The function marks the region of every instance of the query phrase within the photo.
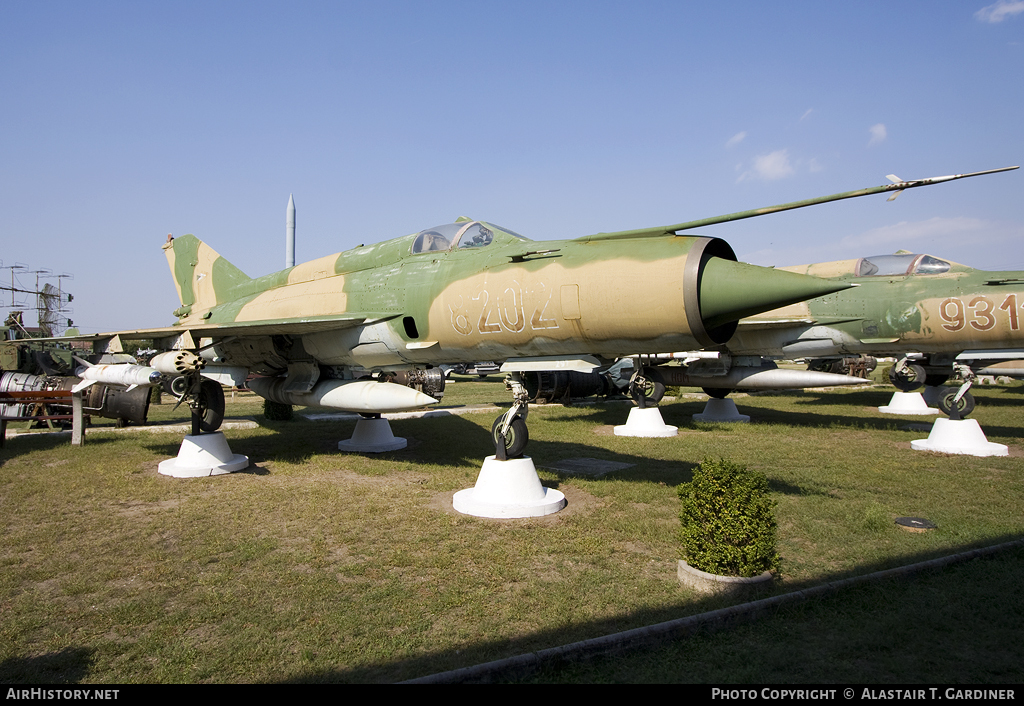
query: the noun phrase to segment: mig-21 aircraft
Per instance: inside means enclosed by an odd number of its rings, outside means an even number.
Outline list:
[[[854,288],[744,319],[726,348],[734,355],[759,354],[784,358],[813,358],[815,370],[832,369],[842,356],[895,356],[898,362],[889,371],[890,381],[901,391],[911,391],[925,385],[940,386],[956,371],[968,376],[995,361],[1021,359],[1024,340],[1024,271],[982,271],[930,255],[901,251],[894,254],[782,268],[786,270],[858,285]],[[949,414],[958,390],[949,390],[938,399],[941,410]],[[960,415],[965,417],[974,407],[968,392],[955,401]]]
[[[443,395],[444,375],[439,365],[486,360],[500,361],[516,401],[492,426],[498,458],[520,455],[526,443],[527,396],[521,373],[537,370],[591,371],[619,356],[721,346],[734,336],[739,319],[851,287],[849,282],[739,263],[728,243],[717,238],[678,235],[694,228],[847,198],[904,190],[990,171],[898,183],[673,225],[538,243],[494,223],[464,218],[402,237],[321,258],[254,279],[247,276],[193,235],[169,238],[163,246],[182,305],[174,314],[179,320],[170,327],[91,335],[96,353],[116,351],[126,339],[150,339],[163,353],[150,362],[155,370],[174,377],[175,391],[193,407],[193,431],[216,429],[225,408],[219,383],[238,383],[255,373],[248,386],[264,398],[282,404],[324,406],[371,415],[418,408],[435,402]],[[149,370],[139,370],[139,385],[152,378]],[[89,373],[102,379],[105,369]]]

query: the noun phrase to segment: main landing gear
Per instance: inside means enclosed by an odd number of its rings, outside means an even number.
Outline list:
[[[185,401],[191,409],[192,433],[183,440],[177,457],[160,462],[158,469],[159,474],[180,478],[219,475],[234,472],[249,467],[248,457],[232,453],[223,434],[217,431],[223,421],[225,409],[225,400],[222,387],[216,381],[201,377],[198,367],[171,381],[173,390],[176,386],[179,405]]]
[[[498,518],[518,518],[543,516],[559,511],[566,505],[564,494],[557,490],[542,485],[532,459],[523,455],[528,439],[528,434],[525,420],[528,413],[528,393],[521,373],[515,372],[509,375],[505,382],[508,389],[513,392],[514,400],[512,407],[496,419],[492,427],[492,432],[496,453],[486,458],[474,487],[457,492],[453,497],[453,507],[458,512],[479,517]]]
[[[968,416],[975,409],[975,401],[969,390],[976,376],[969,366],[960,364],[953,364],[954,372],[965,381],[957,390],[943,390],[938,398],[925,398],[933,400],[931,404],[936,404],[941,412],[955,420]],[[938,373],[928,373],[925,366],[909,362],[908,358],[901,358],[888,372],[889,381],[901,392],[912,392],[922,387],[937,388],[946,382],[950,376]]]
[[[649,406],[657,405],[663,398],[667,387],[659,378],[656,372],[647,368],[638,367],[630,381],[628,391],[640,409],[645,409]]]
[[[526,422],[529,396],[522,374],[514,371],[505,380],[506,388],[512,392],[514,400],[511,408],[497,418],[492,426],[492,436],[495,446],[495,459],[501,461],[522,457],[529,439]]]

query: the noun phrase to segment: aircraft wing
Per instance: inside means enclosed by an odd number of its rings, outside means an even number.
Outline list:
[[[1014,166],[998,169],[913,180],[900,180],[892,175],[888,176],[893,183],[804,200],[696,220],[677,224],[585,236],[576,240],[582,241],[611,240],[668,236],[677,234],[682,231],[790,210],[846,199],[888,192],[894,192],[888,200],[893,200],[898,194],[907,189],[936,184],[959,179],[1013,170],[1019,167]]]
[[[152,340],[181,339],[180,345],[174,347],[194,348],[201,337],[229,337],[288,335],[298,335],[351,328],[357,326],[376,323],[394,318],[398,314],[388,313],[362,313],[342,317],[302,318],[236,322],[224,324],[212,323],[200,323],[187,326],[174,326],[77,335],[44,339],[22,339],[14,343],[30,343],[44,340],[61,342],[80,341],[102,342],[117,339],[121,341],[132,340]]]

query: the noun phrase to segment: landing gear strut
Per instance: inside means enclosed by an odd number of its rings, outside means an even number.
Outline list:
[[[959,420],[969,415],[975,409],[975,402],[973,397],[968,391],[976,377],[969,366],[956,364],[953,369],[963,378],[964,382],[958,389],[944,394],[939,400],[939,409],[952,420]]]
[[[529,393],[526,388],[524,380],[520,372],[512,372],[505,380],[506,388],[512,392],[514,399],[512,407],[505,413],[499,416],[492,426],[492,437],[495,444],[495,458],[500,461],[521,457],[528,442],[528,432],[525,420],[528,414]]]
[[[899,390],[903,392],[911,392],[923,386],[927,377],[926,372],[923,366],[909,363],[905,357],[896,363],[888,372],[888,376],[891,383]]]
[[[173,379],[169,387],[178,400],[175,408],[183,402],[187,403],[192,413],[192,435],[215,432],[222,424],[225,412],[225,399],[222,387],[215,381],[203,377],[197,370]]]
[[[657,405],[665,395],[666,385],[659,379],[657,372],[648,368],[637,367],[637,371],[630,380],[629,387],[629,394],[636,402],[640,409],[644,409],[649,405]]]

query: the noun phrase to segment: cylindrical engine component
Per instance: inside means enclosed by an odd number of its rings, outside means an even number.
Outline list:
[[[18,373],[8,372],[0,375],[0,392],[24,392],[40,391],[45,389],[46,380],[42,377],[25,373]],[[0,418],[15,418],[27,414],[30,410],[26,409],[29,405],[19,404],[1,404],[0,409]]]
[[[407,411],[434,404],[437,400],[412,388],[394,383],[368,380],[327,380],[318,382],[309,393],[292,393],[285,390],[286,378],[255,378],[248,383],[249,389],[263,397],[282,404],[328,407],[355,412],[381,413]]]
[[[106,418],[125,420],[138,425],[146,424],[148,415],[150,386],[138,386],[129,391],[125,387],[101,384],[95,384],[83,391],[83,411],[88,414]],[[0,378],[0,391],[24,391],[71,390],[79,380],[70,377],[50,378],[19,373],[4,373]],[[30,405],[0,405],[0,413],[5,417],[25,416],[31,412]],[[70,402],[66,405],[50,405],[70,410]]]
[[[430,368],[426,369],[411,369],[386,374],[385,380],[416,389],[438,400],[443,398],[446,380],[443,371],[439,368]]]
[[[83,409],[86,413],[110,419],[125,420],[136,425],[144,425],[147,421],[151,387],[147,386],[137,386],[130,390],[122,386],[95,384],[83,392]],[[64,383],[65,389],[70,389],[68,383]]]
[[[584,373],[573,371],[541,371],[524,373],[526,388],[530,396],[530,401],[540,403],[586,397],[604,394],[608,392],[606,378],[600,373]]]
[[[662,366],[647,369],[654,371],[665,385],[750,390],[763,390],[837,386],[863,384],[862,379],[828,373],[805,370],[780,369],[773,363],[768,362],[759,367],[733,367],[722,375],[690,375],[686,367]]]

